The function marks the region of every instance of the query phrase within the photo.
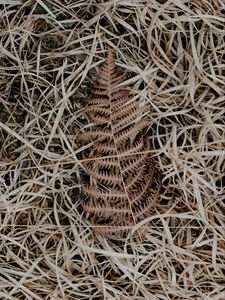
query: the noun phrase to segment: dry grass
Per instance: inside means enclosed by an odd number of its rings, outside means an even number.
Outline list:
[[[222,0],[188,1],[135,0],[127,1],[114,0],[110,1],[30,0],[15,1],[5,0],[0,3],[0,225],[0,299],[94,299],[105,299],[220,300],[225,300],[225,174],[225,98],[224,94],[225,72],[225,4]],[[152,154],[156,159],[163,174],[164,194],[153,215],[149,220],[151,225],[145,238],[141,240],[132,234],[123,240],[107,240],[94,236],[92,229],[81,217],[76,204],[79,191],[79,148],[76,141],[76,134],[82,125],[76,113],[82,106],[83,99],[88,95],[99,65],[104,60],[106,47],[116,48],[118,70],[127,71],[127,83],[131,85],[137,97],[149,103],[149,113],[153,121],[149,125],[149,137],[153,146]]]

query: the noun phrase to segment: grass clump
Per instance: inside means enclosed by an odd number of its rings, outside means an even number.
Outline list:
[[[225,195],[225,166],[224,69],[224,26],[225,20],[223,3],[217,0],[195,1],[50,1],[5,1],[0,6],[0,222],[0,299],[157,299],[186,300],[225,299],[225,233],[224,229]],[[147,103],[152,121],[149,125],[149,137],[153,147],[152,154],[156,159],[163,174],[164,193],[150,220],[151,225],[145,238],[141,239],[132,235],[123,240],[106,240],[94,235],[91,228],[83,219],[77,206],[80,173],[79,146],[75,138],[83,121],[77,115],[84,100],[89,94],[99,66],[105,57],[107,47],[115,48],[119,70],[127,71],[127,80],[138,97]]]

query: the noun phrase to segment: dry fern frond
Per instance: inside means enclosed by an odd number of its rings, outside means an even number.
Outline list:
[[[113,51],[109,50],[106,61],[101,68],[97,85],[95,85],[93,92],[93,98],[87,100],[87,104],[84,111],[88,118],[94,125],[85,130],[79,134],[78,138],[83,143],[87,140],[93,141],[92,149],[88,154],[88,160],[84,159],[83,166],[90,180],[83,185],[82,192],[86,195],[85,200],[80,201],[84,211],[90,215],[95,232],[104,235],[121,235],[138,222],[148,217],[151,213],[153,204],[159,199],[161,186],[161,181],[159,173],[148,154],[150,147],[148,142],[143,133],[143,129],[148,125],[148,120],[142,117],[145,108],[140,106],[138,102],[132,99],[128,88],[118,86],[123,80],[123,76],[117,76]]]

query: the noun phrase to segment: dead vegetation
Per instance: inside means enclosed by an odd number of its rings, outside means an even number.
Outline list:
[[[144,113],[149,111],[147,105],[138,99],[133,99],[130,89],[126,86],[123,86],[123,75],[117,75],[115,61],[115,54],[113,50],[109,48],[106,60],[101,67],[98,75],[98,79],[93,88],[90,96],[85,101],[85,106],[81,113],[84,117],[86,116],[88,122],[77,135],[77,139],[83,146],[92,144],[83,151],[81,158],[83,168],[80,174],[84,173],[80,181],[82,192],[79,201],[84,213],[91,221],[95,233],[104,237],[115,238],[123,237],[129,233],[132,228],[141,221],[151,216],[154,207],[160,199],[161,193],[161,175],[150,155],[150,150],[149,139],[144,130],[149,125],[150,119]],[[142,237],[146,232],[148,227],[146,223],[137,233]]]
[[[225,162],[225,142],[224,49],[225,4],[220,0],[196,1],[65,1],[5,1],[0,6],[0,236],[0,299],[102,299],[223,300],[225,296],[225,223]],[[94,235],[91,224],[85,221],[77,205],[80,189],[80,154],[82,149],[75,137],[88,120],[78,117],[84,101],[89,94],[100,65],[104,61],[107,47],[115,48],[117,65],[126,75],[125,84],[131,86],[135,98],[148,103],[149,109],[147,113],[151,119],[148,128],[148,135],[152,148],[149,154],[156,160],[163,175],[164,192],[151,217],[134,226],[133,231],[127,238],[108,240]],[[150,224],[147,234],[142,240],[134,234],[146,221]]]

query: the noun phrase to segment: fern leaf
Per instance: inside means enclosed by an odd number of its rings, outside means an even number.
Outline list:
[[[84,161],[83,166],[89,179],[87,183],[87,175],[84,180],[86,182],[82,186],[82,191],[85,196],[85,200],[80,200],[83,209],[91,219],[95,233],[107,236],[121,236],[128,232],[130,228],[138,222],[151,215],[153,206],[160,197],[161,185],[161,180],[159,172],[152,161],[149,155],[150,146],[144,134],[145,129],[149,123],[147,119],[143,117],[145,111],[145,107],[140,107],[138,101],[132,99],[130,92],[128,87],[121,87],[117,86],[123,81],[123,76],[117,76],[113,50],[110,50],[106,60],[100,69],[98,81],[94,87],[92,97],[86,101],[86,106],[83,111],[93,125],[79,134],[78,137],[81,143],[88,141],[92,141],[92,147],[89,153],[83,153],[84,159],[88,154],[88,161]]]

